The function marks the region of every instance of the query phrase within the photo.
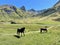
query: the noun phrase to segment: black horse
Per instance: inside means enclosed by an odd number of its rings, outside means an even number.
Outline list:
[[[48,32],[47,31],[47,27],[43,28],[40,28],[40,32],[42,33],[42,31]]]
[[[24,36],[25,36],[24,31],[25,31],[25,27],[21,28],[18,28],[17,31],[17,35],[19,36],[21,32],[21,37],[23,32]]]

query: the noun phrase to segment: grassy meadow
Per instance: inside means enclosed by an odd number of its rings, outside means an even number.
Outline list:
[[[0,45],[60,45],[60,22],[58,21],[56,21],[52,20],[56,17],[52,17],[48,16],[46,17],[41,18],[39,17],[34,17],[28,18],[22,19],[24,18],[20,19],[14,19],[16,18],[8,20],[7,18],[7,22],[5,18],[1,20],[0,21]],[[13,35],[15,35],[18,28],[22,28],[20,27],[25,27],[26,28],[25,31],[25,36],[19,37],[21,38],[17,38]],[[35,32],[40,30],[40,28],[44,28],[45,26],[46,24],[48,29],[49,27],[50,29],[49,28],[47,33],[46,33],[42,32],[44,33],[37,32]],[[11,24],[11,21],[15,22],[17,24]],[[51,26],[52,28],[50,28]],[[57,16],[57,18],[58,18],[58,17]],[[4,21],[4,19],[5,19],[5,20]],[[52,27],[52,26],[53,26],[54,27]]]
[[[18,8],[12,5],[4,5],[0,6],[0,45],[60,45],[60,1],[58,2],[56,2],[58,3],[53,6],[49,8],[40,10],[31,9],[27,10],[26,11],[25,6],[22,6],[22,8],[18,7],[20,8]],[[23,36],[19,38],[16,37],[16,33],[18,28],[22,28],[23,27],[27,28],[25,30],[25,36]],[[47,26],[48,32],[46,33],[47,32],[40,33],[39,30],[40,32],[40,28],[45,28],[45,26]],[[14,4],[16,2],[15,0]],[[8,0],[7,2],[9,2]]]
[[[12,19],[8,21],[8,18],[7,21],[0,21],[0,45],[60,45],[60,22],[59,21],[55,21],[52,19],[56,17],[50,17],[50,16],[49,17],[47,16],[48,17],[40,18],[40,17],[33,17],[33,18],[31,17],[31,18],[25,18],[25,19],[15,19],[13,20]],[[26,29],[25,29],[25,36],[22,36],[22,37],[18,38],[15,37],[14,35],[15,35],[18,28],[25,27]],[[47,25],[47,28],[50,28],[50,29],[48,29],[48,32],[47,33],[44,33],[44,32],[43,33],[37,32],[36,31],[39,31],[41,27],[42,28],[42,27],[44,28],[46,24]],[[13,21],[18,24],[11,24],[11,22],[10,21]],[[52,28],[50,28],[51,26]],[[53,26],[53,27],[52,26]],[[32,33],[31,32],[32,32]]]
[[[45,27],[43,25],[40,24],[0,24],[0,45],[60,45],[60,26],[53,26],[53,28],[50,28],[47,33],[40,33],[40,32],[37,32],[35,33],[35,31],[39,31],[40,28],[42,27]],[[14,35],[16,34],[16,30],[17,30],[17,28],[26,27],[26,29],[25,29],[25,33],[27,33],[27,34],[25,34],[26,35],[19,38],[14,37]],[[5,35],[5,34],[12,34],[12,35]],[[28,33],[28,32],[33,32],[33,33]],[[48,26],[48,28],[52,26]],[[33,31],[34,31],[34,32]]]

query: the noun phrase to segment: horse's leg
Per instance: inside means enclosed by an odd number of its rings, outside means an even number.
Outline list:
[[[23,32],[24,37],[25,35],[25,33]]]
[[[17,33],[18,35],[18,30]]]
[[[20,36],[20,34],[21,33],[17,32],[17,35]]]
[[[17,35],[20,35],[18,29],[17,31]]]
[[[47,28],[46,31],[47,33]]]
[[[40,33],[42,33],[42,29],[41,28]]]
[[[22,34],[21,32],[21,36],[22,38]]]

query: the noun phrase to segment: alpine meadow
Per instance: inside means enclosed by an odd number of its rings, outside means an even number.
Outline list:
[[[0,5],[0,45],[60,45],[60,0],[58,1],[56,1],[58,2],[51,7],[46,9],[38,10],[36,10],[32,8],[28,10],[25,9],[27,8],[23,5],[19,8],[15,7],[17,6],[7,4],[3,5]]]

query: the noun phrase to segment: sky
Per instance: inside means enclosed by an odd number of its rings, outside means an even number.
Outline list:
[[[5,4],[17,6],[15,7],[19,8],[24,5],[26,8],[28,10],[32,8],[36,10],[40,10],[49,8],[53,6],[58,0],[0,0],[0,5],[5,5]]]

